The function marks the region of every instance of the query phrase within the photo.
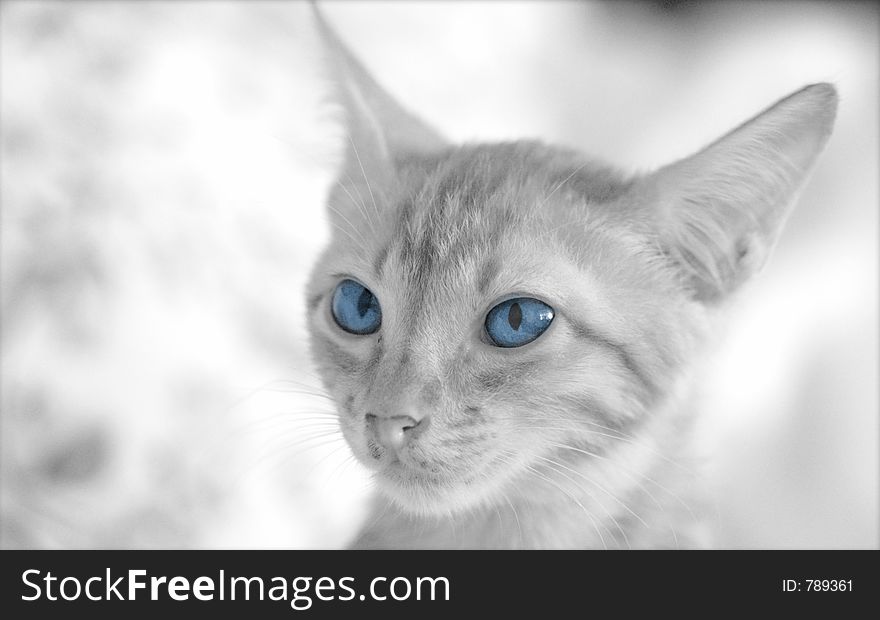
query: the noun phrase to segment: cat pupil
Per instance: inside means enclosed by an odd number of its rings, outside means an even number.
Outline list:
[[[357,305],[357,309],[360,317],[364,317],[370,308],[373,296],[371,292],[367,289],[365,287],[358,299]]]
[[[520,307],[519,303],[515,303],[510,306],[508,317],[508,321],[510,325],[514,330],[518,331],[520,326],[522,322],[522,311]]]

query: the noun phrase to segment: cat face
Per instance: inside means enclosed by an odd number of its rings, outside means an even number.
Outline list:
[[[707,328],[707,316],[764,263],[798,190],[830,133],[836,107],[835,88],[821,83],[795,93],[695,155],[649,174],[627,177],[571,151],[529,142],[454,147],[398,104],[379,87],[318,15],[318,23],[336,78],[336,93],[346,118],[347,142],[342,170],[329,195],[328,214],[333,230],[330,243],[314,268],[306,296],[312,352],[327,390],[338,405],[340,426],[356,458],[374,471],[380,488],[401,506],[416,513],[441,514],[520,496],[537,502],[537,488],[522,481],[544,479],[543,488],[563,488],[540,471],[542,462],[552,460],[558,474],[573,461],[596,463],[621,446],[620,436],[636,436],[670,400]]]
[[[701,314],[677,284],[675,277],[648,242],[617,224],[615,213],[628,208],[630,181],[575,154],[530,143],[453,148],[435,156],[412,157],[399,164],[391,182],[381,185],[361,174],[360,182],[346,181],[330,196],[333,209],[349,219],[337,221],[332,243],[316,267],[308,294],[312,347],[327,389],[339,405],[341,428],[356,457],[376,472],[381,487],[402,505],[417,512],[442,512],[513,493],[508,485],[544,455],[561,452],[564,445],[601,454],[610,432],[629,432],[663,391],[688,350]]]

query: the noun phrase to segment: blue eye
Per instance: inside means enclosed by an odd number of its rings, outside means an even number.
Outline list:
[[[352,280],[346,279],[338,284],[333,294],[331,309],[334,320],[344,330],[350,333],[361,335],[371,334],[377,331],[381,325],[381,308],[378,300],[373,293],[362,285]]]
[[[486,316],[485,325],[486,332],[491,340],[496,346],[508,348],[522,346],[538,338],[550,325],[554,317],[554,310],[546,304],[534,298],[515,298],[503,302],[492,308]]]

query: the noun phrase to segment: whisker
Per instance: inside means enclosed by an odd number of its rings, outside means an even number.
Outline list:
[[[292,455],[289,446],[280,445],[264,445],[257,449],[255,453],[245,456],[240,464],[235,465],[229,476],[230,482],[229,486],[235,488],[241,486],[247,478],[259,470],[265,467],[266,463],[273,460],[282,461]],[[318,440],[325,436],[329,436],[331,433],[319,434],[304,439],[303,441],[311,441]]]
[[[355,205],[360,213],[368,223],[371,232],[374,238],[378,235],[377,234],[373,221],[368,212],[362,197],[356,185],[346,171],[345,176],[349,182],[358,194],[359,200],[356,200],[348,190],[344,184],[340,183],[339,186],[346,193],[349,198]]]
[[[607,489],[584,474],[555,461],[544,457],[537,457],[547,461],[548,461],[573,473],[596,487],[608,496],[627,511],[645,527],[649,527],[647,523],[625,503],[615,495],[609,491]]]
[[[356,238],[345,228],[330,220],[330,224],[335,228],[347,236],[357,247],[360,251],[359,257],[364,261],[369,253],[366,245],[366,241],[358,231],[358,237]],[[328,203],[327,205],[328,209],[334,212],[346,222],[351,227],[353,231],[357,231],[347,218],[337,209]]]
[[[377,217],[381,216],[380,215],[379,209],[374,196],[369,180],[367,176],[357,148],[350,135],[348,138],[351,145],[369,193]]]
[[[357,461],[354,456],[351,452],[341,461],[340,461],[327,477],[327,481],[330,482],[334,477],[338,472],[340,479],[347,469],[345,468],[352,463]]]
[[[300,448],[305,444],[326,438],[332,438],[332,441],[344,441],[344,438],[339,431],[332,429],[329,430],[321,430],[298,436],[296,441],[290,442],[284,442],[285,436],[284,434],[274,436],[264,446],[260,451],[256,460],[252,462],[249,469],[254,469],[270,458],[274,455],[279,455],[285,457],[292,455],[295,447],[299,455],[318,446],[323,445],[323,442],[311,445],[304,448]]]
[[[616,461],[573,446],[569,446],[564,444],[554,444],[560,447],[579,452],[592,456],[609,460],[619,468],[625,472],[630,472],[639,476],[643,479],[652,484],[676,500],[687,510],[694,521],[698,521],[697,517],[689,505],[676,494],[659,483],[650,477],[641,472],[637,472]],[[649,491],[640,485],[643,491],[664,510],[660,504]]]
[[[372,218],[369,217],[369,212],[367,204],[358,186],[359,184],[354,181],[347,171],[343,171],[344,176],[356,193],[358,198],[356,204],[358,204],[361,211],[367,219],[368,221],[372,222]],[[374,208],[374,212],[379,219],[380,215]],[[375,236],[375,229],[374,231],[373,230]]]
[[[506,493],[501,492],[501,495],[510,507],[513,513],[518,528],[520,545],[521,548],[525,547],[525,541],[521,523],[518,514],[514,505]],[[515,464],[513,457],[516,456],[514,452],[508,450],[504,450],[496,457],[503,462],[511,465]]]
[[[308,479],[318,467],[331,456],[337,453],[344,448],[348,448],[348,444],[344,442],[338,446],[334,448],[313,464],[305,476]]]
[[[326,394],[315,391],[310,391],[295,387],[291,388],[270,388],[262,388],[261,391],[278,393],[293,394],[298,394],[325,399],[334,403],[336,402],[333,397]]]
[[[550,198],[574,176],[588,165],[588,162],[585,162],[579,166],[570,174],[563,180],[556,185],[553,189],[542,201],[539,205],[537,211],[540,212],[543,207]]]
[[[544,476],[539,472],[527,464],[526,469],[539,478],[550,484],[559,490],[581,508],[584,513],[590,521],[594,529],[599,537],[604,549],[608,549],[607,543],[602,535],[593,515],[581,502],[570,493],[548,477]]]
[[[621,535],[628,548],[631,548],[625,532],[618,521],[604,505],[596,500],[595,496],[584,488],[569,476],[562,471],[559,467],[568,468],[554,461],[538,456],[539,459],[549,463],[548,467],[553,471],[561,475],[571,482],[579,489],[586,494],[589,499],[600,507],[611,520]]]
[[[367,239],[363,235],[363,234],[346,216],[343,212],[328,202],[327,208],[338,216],[350,227],[350,231],[354,234],[357,234],[358,239],[360,240],[362,249],[366,249]]]
[[[309,439],[316,442],[303,448],[299,448],[297,452],[293,453],[288,447],[282,445],[280,450],[275,452],[266,454],[259,462],[255,463],[251,471],[254,471],[259,466],[264,473],[274,472],[283,465],[295,455],[302,455],[307,452],[328,446],[341,441],[341,438],[335,437],[321,441],[315,441],[320,438],[313,437]],[[313,472],[314,466],[309,471],[307,476]]]
[[[295,417],[288,414],[280,413],[266,418],[250,421],[230,428],[228,432],[230,437],[246,437],[284,428],[290,432],[295,432],[311,428],[332,427],[338,427],[338,420],[333,418],[325,418],[321,416],[311,416]]]
[[[382,519],[388,512],[391,507],[391,502],[387,500],[384,500],[382,509],[369,523],[366,527],[361,528],[359,535],[364,532],[367,532],[373,529]],[[383,530],[387,533],[390,529],[390,525]],[[391,519],[388,520],[390,523]]]
[[[550,419],[556,422],[562,421],[577,424],[584,424],[611,431],[616,434],[611,434],[585,429],[578,430],[588,432],[594,435],[613,439],[634,445],[642,448],[685,473],[696,478],[701,478],[700,473],[678,462],[651,446],[637,439],[632,435],[620,432],[616,429],[587,420],[567,418]],[[556,427],[538,426],[536,427],[522,427],[538,430],[562,431],[571,432],[578,429],[573,427],[564,428]],[[508,416],[495,418],[512,420],[523,419],[531,421],[544,421],[548,418],[521,416]]]
[[[506,502],[510,508],[513,514],[514,518],[516,522],[519,535],[520,547],[525,547],[524,536],[522,526],[515,507],[509,498],[506,493],[502,493],[502,497]]]

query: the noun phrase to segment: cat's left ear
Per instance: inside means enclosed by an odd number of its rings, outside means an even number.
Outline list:
[[[447,142],[433,129],[401,106],[376,82],[342,42],[324,18],[317,6],[313,1],[313,12],[332,72],[338,100],[344,110],[347,133],[347,147],[344,172],[351,178],[366,176],[378,182],[391,172],[394,160],[404,158],[408,155],[437,151],[447,146]]]
[[[659,170],[642,181],[643,205],[649,205],[653,229],[663,250],[679,266],[694,297],[705,303],[714,303],[730,293],[763,266],[802,186],[831,132],[837,108],[837,93],[831,84],[814,84],[790,95],[696,154]]]

